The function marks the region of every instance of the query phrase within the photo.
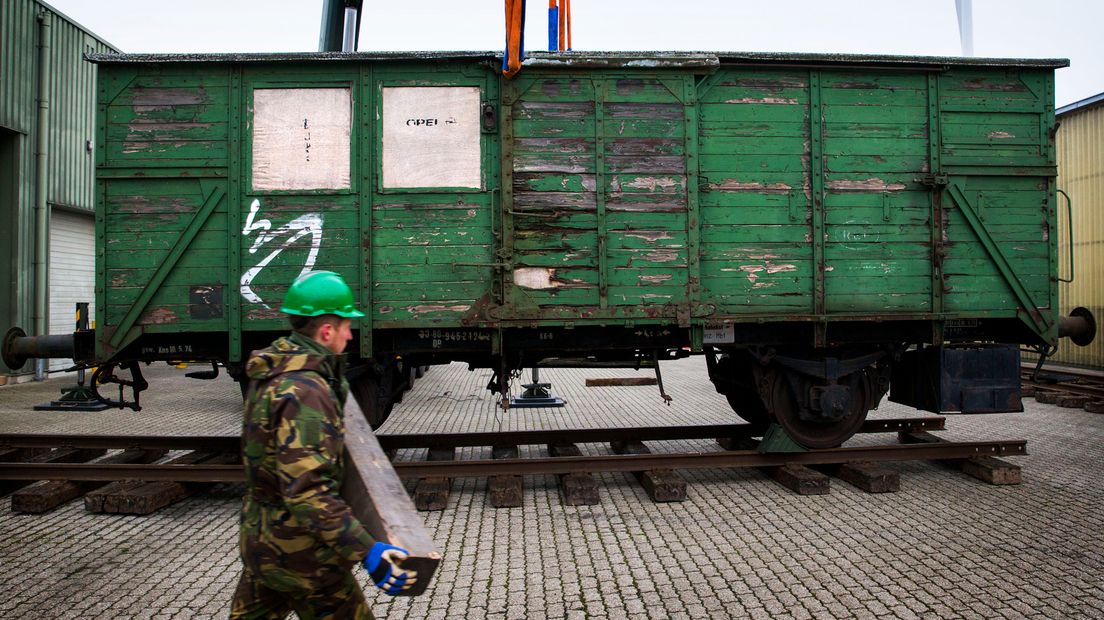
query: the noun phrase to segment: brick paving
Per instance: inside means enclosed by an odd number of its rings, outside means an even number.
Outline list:
[[[944,437],[955,439],[1027,439],[1030,455],[1007,459],[1024,467],[1022,486],[992,486],[925,462],[888,464],[901,473],[901,492],[872,496],[836,480],[829,495],[800,497],[752,470],[699,470],[682,472],[690,484],[687,502],[654,505],[629,474],[599,474],[601,505],[564,507],[553,476],[525,477],[525,506],[505,510],[488,507],[485,480],[454,480],[448,510],[422,515],[446,557],[427,596],[396,600],[366,589],[378,616],[389,618],[1104,618],[1104,494],[1100,482],[1104,450],[1104,416],[1028,401],[1024,414],[949,417]],[[224,485],[148,516],[91,515],[76,500],[46,515],[26,516],[0,509],[0,574],[6,595],[0,598],[1,618],[224,618],[239,570],[235,536],[241,486]],[[541,378],[569,402],[566,408],[498,411],[484,389],[490,373],[457,365],[433,368],[406,398],[380,432],[442,432],[732,422],[734,416],[705,380],[704,362],[697,358],[664,365],[664,381],[675,402],[664,407],[655,387],[585,388],[584,377],[647,376],[630,370],[543,370]],[[206,383],[182,378],[185,371],[155,365],[146,373],[152,385],[141,412],[33,412],[29,406],[55,398],[62,380],[0,388],[0,430],[12,432],[235,434],[240,423],[240,397],[227,377]],[[712,441],[650,443],[655,451],[716,450]],[[871,417],[923,415],[887,403]],[[462,449],[461,458],[489,457],[489,448]],[[852,444],[892,442],[893,436],[864,436]],[[606,454],[609,447],[584,443],[583,452]],[[398,459],[422,459],[425,451],[403,450]]]

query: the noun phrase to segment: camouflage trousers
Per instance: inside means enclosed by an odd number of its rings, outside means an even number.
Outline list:
[[[268,587],[263,576],[254,575],[249,569],[244,569],[234,596],[230,616],[231,620],[284,619],[290,611],[294,611],[301,620],[374,620],[360,586],[350,570],[335,572],[332,578],[320,583],[302,582],[300,586],[290,590],[284,589],[278,590]]]

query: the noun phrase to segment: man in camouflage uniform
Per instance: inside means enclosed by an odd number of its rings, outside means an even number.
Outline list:
[[[245,369],[251,381],[245,405],[242,442],[247,487],[241,515],[240,548],[244,569],[234,597],[231,618],[283,618],[293,609],[301,619],[342,618],[373,618],[351,568],[362,560],[377,586],[392,595],[410,587],[416,580],[416,574],[397,565],[406,555],[403,549],[372,539],[339,494],[343,473],[342,455],[345,429],[342,415],[349,388],[344,376],[344,350],[351,337],[351,318],[363,316],[354,306],[351,290],[340,276],[332,272],[312,272],[298,278],[290,287],[280,311],[290,314],[293,332],[263,350],[254,352]]]

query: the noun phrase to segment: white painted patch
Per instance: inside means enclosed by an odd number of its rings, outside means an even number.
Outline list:
[[[759,182],[742,182],[735,179],[725,179],[723,182],[708,184],[707,188],[712,191],[733,192],[750,192],[766,194],[787,194],[791,191],[792,186],[781,182],[766,184]]]
[[[764,267],[757,265],[747,265],[745,266],[741,266],[740,270],[748,274],[747,278],[753,285],[759,277],[758,272],[764,271],[766,269]]]
[[[402,188],[452,187],[481,188],[480,105],[480,87],[391,87],[383,89],[383,121],[382,158],[383,188]]]
[[[637,177],[631,182],[625,185],[625,187],[646,190],[653,193],[658,189],[663,190],[668,190],[673,189],[676,185],[675,179],[668,177]]]
[[[559,288],[560,283],[551,281],[555,274],[555,270],[548,268],[519,268],[514,270],[513,277],[515,285],[524,288],[539,290],[543,290]]]
[[[453,305],[449,306],[439,304],[435,305],[423,305],[411,306],[404,308],[412,314],[421,314],[437,312],[454,312],[458,313],[467,312],[472,307],[469,305]]]
[[[624,237],[633,237],[642,239],[652,243],[661,239],[671,239],[672,237],[668,231],[638,231],[630,233],[626,233]]]
[[[902,183],[888,183],[882,179],[874,177],[866,180],[836,180],[827,182],[827,188],[842,191],[876,191],[880,192],[891,191],[901,191],[906,189],[906,185]]]
[[[654,250],[641,255],[641,259],[652,262],[674,262],[679,260],[680,256],[677,250]]]
[[[793,98],[767,97],[761,98],[743,98],[726,100],[725,103],[732,104],[761,104],[784,105],[798,105],[798,100]]]
[[[275,88],[254,90],[252,165],[252,188],[259,191],[313,189],[346,189],[350,187],[351,110],[351,93],[349,88]]]
[[[988,134],[989,139],[1011,139],[1016,137],[1015,135],[1008,132],[1000,131],[993,131]]]
[[[773,284],[761,283],[757,283],[760,273],[764,272],[768,274],[772,274],[786,272],[793,272],[797,270],[796,264],[775,264],[768,261],[762,265],[748,265],[740,266],[739,270],[748,274],[748,280],[757,288],[768,286],[773,286]]]

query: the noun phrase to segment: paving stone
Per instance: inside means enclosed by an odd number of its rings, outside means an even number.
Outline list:
[[[902,489],[891,495],[871,495],[842,484],[828,495],[797,496],[755,473],[741,470],[685,470],[680,472],[694,491],[683,503],[655,505],[635,482],[618,473],[594,476],[603,502],[593,506],[562,506],[556,476],[526,476],[522,506],[498,510],[488,507],[486,480],[454,479],[447,510],[422,515],[445,555],[433,587],[417,601],[391,599],[368,585],[362,569],[356,572],[380,618],[750,617],[813,618],[935,618],[1104,617],[1098,578],[1104,571],[1104,497],[1098,465],[1104,455],[1104,416],[1026,401],[1025,412],[995,416],[947,416],[947,440],[1027,439],[1029,456],[1004,457],[1022,468],[1023,482],[1016,486],[991,486],[925,462],[894,463]],[[49,617],[59,609],[73,610],[71,617],[226,617],[240,568],[236,544],[241,485],[219,485],[204,493],[144,517],[86,514],[80,502],[70,502],[45,515],[17,515],[0,510],[0,576],[6,588],[0,617]],[[467,372],[464,366],[433,367],[398,406],[381,433],[458,432],[609,426],[726,424],[735,421],[723,398],[704,380],[704,364],[694,359],[664,365],[665,384],[675,399],[669,407],[633,388],[586,389],[587,370],[550,369],[541,373],[570,404],[558,410],[498,410],[482,389],[489,377],[485,371]],[[29,406],[55,396],[57,381],[0,388],[0,428],[13,432],[236,434],[240,432],[240,396],[232,381],[187,381],[178,370],[154,365],[146,373],[152,385],[141,412],[27,412]],[[648,443],[653,452],[719,450],[711,439]],[[884,402],[872,417],[927,416]],[[853,438],[847,445],[893,445],[897,437],[872,435]],[[490,458],[489,449],[459,449],[457,458]],[[583,454],[610,454],[606,444],[578,444]],[[400,450],[397,460],[425,459],[425,451]],[[602,369],[600,375],[633,377],[635,371]],[[518,446],[521,458],[538,454],[541,446]]]

